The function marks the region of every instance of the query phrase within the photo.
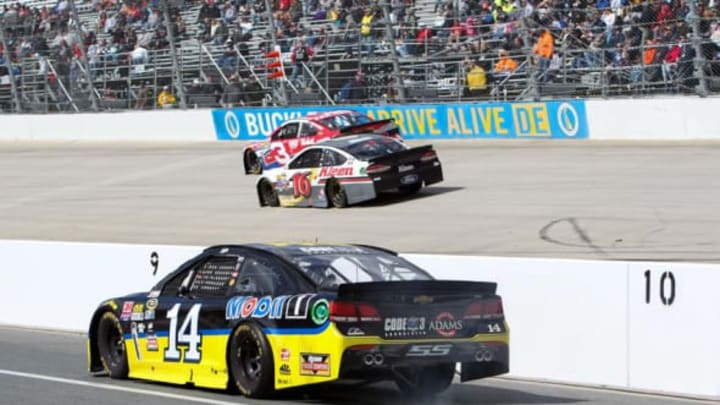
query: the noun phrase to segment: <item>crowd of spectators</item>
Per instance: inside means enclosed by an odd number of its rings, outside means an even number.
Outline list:
[[[302,65],[330,47],[344,50],[340,58],[386,58],[392,52],[401,57],[432,57],[441,62],[446,55],[466,57],[464,63],[449,63],[440,69],[447,73],[460,69],[467,95],[482,92],[493,82],[511,75],[524,75],[533,67],[541,83],[552,81],[560,70],[617,70],[610,80],[631,83],[690,79],[697,48],[691,42],[693,17],[699,17],[700,52],[707,61],[706,75],[720,75],[720,0],[698,0],[695,16],[686,0],[444,0],[424,1],[424,11],[429,3],[435,16],[418,18],[416,0],[312,0],[271,0],[271,13],[266,12],[264,0],[186,0],[181,7],[200,6],[196,21],[184,21],[176,7],[171,12],[171,29],[179,40],[192,38],[224,48],[217,65],[234,81],[228,88],[250,81],[250,75],[238,65],[238,53],[250,58],[250,48],[258,47],[260,56],[251,62],[259,66],[265,62],[262,57],[272,46],[270,30],[282,52],[289,55],[287,68],[291,80],[301,87],[309,83]],[[153,51],[168,48],[168,26],[164,21],[158,0],[95,0],[76,3],[98,16],[94,21],[74,21],[68,0],[58,0],[51,6],[33,7],[18,3],[5,3],[1,9],[10,57],[14,62],[24,59],[35,60],[39,73],[52,75],[45,60],[52,59],[57,75],[71,83],[82,80],[76,61],[87,55],[93,79],[99,71],[108,74],[108,66],[119,66],[112,75],[124,77],[153,60]],[[361,73],[348,80],[346,88],[338,97],[354,100],[354,88],[364,86]],[[394,44],[388,37],[383,6],[389,11],[388,19],[394,36]],[[212,91],[219,102],[224,101],[223,88]],[[266,18],[273,15],[273,26]]]

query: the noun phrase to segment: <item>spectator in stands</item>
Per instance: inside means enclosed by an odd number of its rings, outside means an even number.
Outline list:
[[[131,60],[133,65],[146,65],[149,61],[149,55],[148,50],[141,45],[137,43],[135,47],[131,54]]]
[[[145,30],[152,30],[156,29],[161,24],[162,18],[160,14],[160,10],[157,8],[152,8],[152,10],[149,14],[147,20],[144,25]]]
[[[358,71],[353,79],[349,80],[341,89],[337,97],[339,102],[348,102],[361,101],[366,99],[366,83],[364,79],[364,74],[360,71]]]
[[[194,78],[192,84],[189,88],[188,87],[185,94],[188,98],[189,99],[193,98],[195,96],[201,96],[206,94],[203,88],[202,81],[198,78]]]
[[[247,104],[247,98],[244,91],[238,75],[234,73],[229,79],[229,84],[225,88],[222,95],[222,106],[226,108],[230,108],[238,106],[243,106]]]
[[[374,54],[375,41],[373,33],[373,27],[374,13],[372,9],[368,7],[362,17],[360,27],[360,32],[362,44],[362,50],[367,52],[367,57],[372,57]]]
[[[646,77],[647,81],[657,81],[659,77],[660,73],[660,69],[658,67],[659,61],[661,61],[660,55],[657,47],[654,40],[649,37],[646,41],[646,45],[645,49],[643,53],[643,63],[645,67]]]
[[[232,25],[235,20],[237,16],[237,11],[234,5],[229,1],[227,1],[224,6],[223,11],[223,21],[228,25]]]
[[[518,68],[518,64],[513,58],[509,57],[508,51],[504,49],[499,49],[499,57],[498,61],[495,65],[494,70],[495,73],[504,74],[510,74],[514,72]]]
[[[135,109],[146,109],[147,103],[150,98],[150,89],[146,82],[143,81],[140,86],[137,92],[136,98]]]
[[[241,33],[245,38],[250,39],[248,38],[252,36],[251,33],[254,27],[253,23],[248,15],[245,15],[240,18],[240,21],[238,25]]]
[[[231,39],[226,40],[225,48],[222,55],[219,60],[218,65],[224,70],[231,70],[235,67],[238,56],[238,54],[233,43]]]
[[[303,64],[309,62],[314,55],[313,49],[305,44],[301,39],[297,39],[291,51],[291,61],[293,68],[290,80],[296,83],[296,81],[301,72],[304,80],[299,87],[305,87],[307,79],[306,71],[303,67]]]
[[[488,90],[486,72],[479,60],[473,60],[469,69],[466,75],[466,86],[464,90],[464,97],[476,98],[487,93]]]
[[[197,23],[205,22],[207,18],[208,19],[215,19],[220,18],[221,14],[220,11],[215,4],[214,0],[206,0],[201,7],[199,11],[198,16]]]
[[[417,41],[417,45],[418,49],[415,50],[414,54],[418,55],[422,54],[427,56],[428,52],[430,43],[433,36],[433,31],[422,22],[420,22],[418,26]]]
[[[227,39],[229,35],[229,30],[226,24],[221,20],[213,20],[211,28],[211,32],[212,40],[214,45],[222,45]]]
[[[185,23],[181,15],[177,15],[174,22],[173,27],[175,36],[177,40],[181,40],[185,38],[187,34],[187,31]]]
[[[546,28],[541,31],[536,44],[533,50],[538,59],[538,63],[540,71],[540,80],[544,82],[548,81],[548,69],[554,53],[554,38],[549,29]]]
[[[171,108],[175,107],[177,101],[176,98],[171,91],[169,86],[165,85],[158,96],[157,104],[161,108]]]

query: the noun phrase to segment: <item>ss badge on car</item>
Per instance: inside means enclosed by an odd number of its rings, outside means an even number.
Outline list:
[[[422,345],[412,345],[405,355],[408,357],[417,357],[440,356],[445,356],[449,354],[452,348],[452,344],[440,344],[436,345],[428,344],[424,344]]]

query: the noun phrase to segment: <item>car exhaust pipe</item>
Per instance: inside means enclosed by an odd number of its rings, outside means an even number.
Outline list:
[[[384,356],[380,353],[378,353],[374,355],[374,363],[379,366],[380,365],[382,365],[384,361]]]
[[[489,362],[493,360],[493,353],[488,350],[478,350],[475,354],[475,360],[478,362]]]
[[[373,355],[369,353],[370,354],[366,354],[363,359],[363,362],[365,366],[371,366],[374,364],[375,360],[374,356]]]

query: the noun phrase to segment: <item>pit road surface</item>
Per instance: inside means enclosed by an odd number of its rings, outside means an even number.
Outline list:
[[[78,334],[38,331],[0,327],[0,404],[121,405],[132,403],[147,405],[174,405],[199,403],[220,405],[311,404],[339,404],[408,405],[418,403],[405,398],[390,384],[383,383],[350,388],[345,384],[334,384],[309,391],[293,391],[273,400],[254,400],[220,391],[215,391],[137,381],[112,380],[107,377],[92,377],[85,370],[85,337]],[[471,383],[455,384],[430,404],[436,405],[455,404],[459,405],[492,404],[538,404],[623,405],[627,404],[660,405],[709,404],[714,402],[681,399],[515,381],[494,378]]]
[[[375,244],[403,252],[600,259],[633,259],[720,262],[720,215],[716,202],[720,200],[720,143],[626,143],[515,141],[436,141],[446,180],[423,190],[413,198],[392,197],[344,210],[258,208],[254,176],[243,175],[241,143],[172,144],[162,143],[0,143],[0,238],[204,245],[217,243],[291,241],[349,242]]]

